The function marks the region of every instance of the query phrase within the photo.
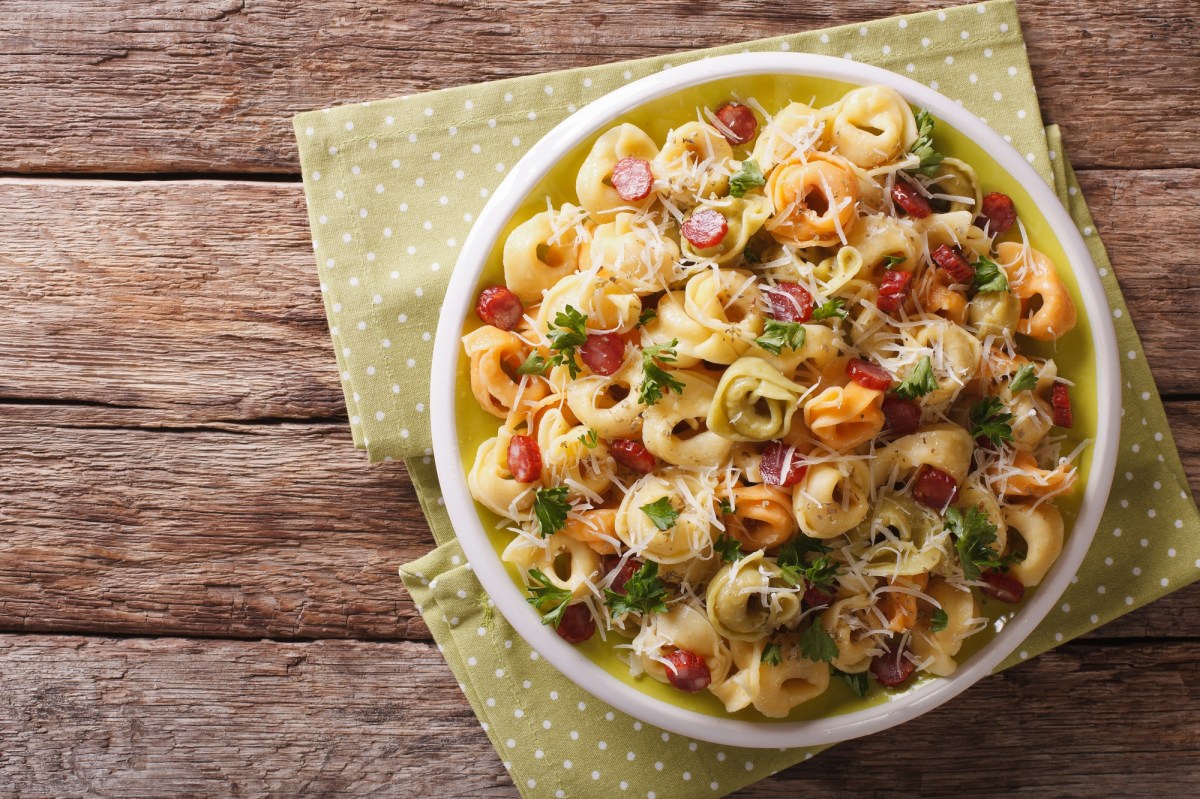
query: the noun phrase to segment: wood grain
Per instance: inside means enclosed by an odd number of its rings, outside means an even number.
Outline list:
[[[377,638],[428,637],[428,632],[399,581],[397,566],[427,552],[434,544],[401,464],[370,465],[353,448],[345,424],[220,425],[200,430],[153,431],[153,412],[71,407],[0,407],[0,528],[0,630],[53,631],[272,638],[354,637]]]
[[[181,425],[228,420],[327,419],[345,412],[321,304],[301,188],[294,184],[200,181],[151,182],[11,180],[0,180],[0,214],[11,231],[0,258],[0,372],[0,399],[84,402],[164,410],[160,422]],[[1200,285],[1195,270],[1178,268],[1182,255],[1194,249],[1192,232],[1200,195],[1200,169],[1086,172],[1082,179],[1144,343],[1161,393],[1200,394],[1200,361],[1191,356],[1195,337],[1195,291]]]
[[[296,112],[347,102],[378,99],[487,80],[649,56],[953,5],[929,0],[864,0],[850,5],[783,0],[768,4],[742,0],[700,5],[686,0],[613,0],[586,14],[568,0],[446,0],[384,4],[352,0],[299,4],[278,0],[62,0],[51,4],[14,0],[0,17],[0,133],[0,172],[198,172],[290,174],[298,170],[289,119]],[[1023,3],[1019,10],[1045,118],[1064,125],[1078,167],[1200,167],[1200,140],[1194,134],[1200,66],[1200,41],[1194,0],[1164,0],[1132,11],[1122,0],[1081,3]]]
[[[123,639],[0,635],[0,769],[9,796],[277,796],[514,797],[518,796],[436,648],[422,643],[309,642],[301,643]],[[1151,799],[1190,795],[1200,777],[1200,643],[1171,642],[1112,646],[1069,645],[991,679],[903,728],[903,751],[929,754],[898,761],[897,735],[887,733],[846,743],[734,795],[740,799],[787,796],[860,797],[1079,797],[1116,796]]]
[[[400,464],[370,465],[352,449],[344,424],[209,425],[192,429],[161,428],[162,412],[133,409],[27,406],[0,406],[0,600],[0,631],[189,635],[247,638],[428,638],[429,633],[396,575],[398,566],[434,546],[412,490]],[[1100,638],[1167,636],[1200,638],[1200,588],[1197,584],[1094,632]],[[1172,419],[1194,489],[1200,488],[1200,402],[1172,403]]]

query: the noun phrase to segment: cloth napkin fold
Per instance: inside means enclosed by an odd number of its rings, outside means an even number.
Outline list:
[[[502,81],[302,114],[294,118],[320,281],[356,444],[376,460],[404,458],[439,548],[401,570],[401,575],[477,715],[521,792],[530,797],[642,796],[669,799],[706,795],[717,797],[815,754],[818,750],[750,750],[704,744],[642,724],[588,695],[538,657],[492,607],[457,543],[437,485],[427,420],[428,374],[437,315],[459,243],[509,165],[567,114],[627,81],[704,56],[746,51],[807,51],[869,61],[926,83],[964,104],[1005,136],[1058,192],[1084,236],[1105,286],[1122,352],[1123,425],[1116,479],[1095,543],[1060,605],[1001,668],[1028,658],[1200,578],[1200,522],[1148,366],[1101,241],[1066,160],[1057,128],[1043,129],[1013,2],[1001,0],[707,50]]]

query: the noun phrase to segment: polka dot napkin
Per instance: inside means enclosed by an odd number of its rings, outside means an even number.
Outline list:
[[[806,51],[867,61],[917,79],[957,100],[1005,136],[1058,191],[1088,243],[1108,295],[1122,353],[1123,440],[1112,495],[1090,554],[1063,601],[1005,666],[1066,641],[1200,577],[1200,522],[1145,358],[1104,249],[1062,150],[1057,130],[1043,127],[1013,3],[1006,0],[793,35],[702,51],[502,81],[308,113],[295,118],[318,273],[356,444],[374,460],[405,459],[439,548],[400,573],[483,726],[522,793],[530,797],[632,796],[662,799],[722,795],[813,755],[817,750],[743,750],[700,743],[644,725],[589,696],[539,658],[492,607],[457,545],[437,484],[426,413],[432,338],[448,276],[470,225],[508,167],[554,125],[585,104],[628,81],[703,56],[745,51]]]

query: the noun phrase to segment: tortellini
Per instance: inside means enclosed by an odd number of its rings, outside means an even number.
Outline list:
[[[643,441],[649,451],[668,463],[683,466],[706,466],[722,462],[731,450],[731,442],[706,427],[707,415],[715,397],[716,387],[711,379],[694,372],[678,372],[678,377],[683,386],[681,391],[673,392],[647,409],[643,416]]]
[[[779,566],[759,551],[721,568],[709,583],[706,598],[707,613],[714,628],[729,640],[751,641],[761,639],[771,631],[787,624],[801,613],[799,590],[784,580]]]
[[[645,200],[632,203],[623,199],[612,185],[612,172],[617,162],[625,158],[636,158],[649,161],[655,158],[659,151],[653,140],[641,129],[625,122],[601,135],[594,144],[577,176],[576,191],[580,204],[597,221],[610,221],[619,211],[627,209],[643,210],[653,203],[655,196],[652,192]]]
[[[575,272],[581,266],[581,251],[586,245],[587,240],[580,209],[566,203],[561,209],[544,211],[532,217],[513,230],[505,241],[503,256],[505,283],[523,302],[535,302],[561,279]]]
[[[464,323],[462,372],[482,416],[503,420],[476,449],[466,481],[472,497],[511,539],[502,554],[529,591],[530,608],[569,642],[581,642],[598,630],[638,678],[711,694],[729,711],[782,719],[829,688],[831,669],[878,696],[909,669],[944,677],[956,671],[967,638],[997,626],[981,615],[980,592],[1000,601],[1043,582],[1062,552],[1068,529],[1054,501],[1076,489],[1075,464],[1090,430],[1073,430],[1058,363],[1024,350],[1030,339],[1054,343],[1077,323],[1071,293],[1046,255],[1034,248],[1040,225],[1008,224],[983,208],[985,168],[951,157],[920,168],[924,147],[943,144],[935,119],[915,111],[891,88],[865,85],[820,108],[795,101],[768,109],[749,96],[686,116],[614,124],[563,162],[577,165],[574,196],[532,197],[486,268],[488,295]],[[946,260],[939,247],[953,248],[978,272],[972,277]],[[912,191],[929,201],[930,213],[914,213]],[[1091,414],[1080,408],[1079,428],[1091,425]]]
[[[778,242],[798,247],[827,246],[845,242],[845,236],[854,228],[857,218],[860,190],[857,177],[845,160],[835,155],[813,153],[807,162],[789,162],[776,167],[768,180],[767,189],[776,213],[764,226]]]
[[[713,126],[697,121],[690,121],[668,133],[666,141],[653,162],[655,176],[664,186],[664,195],[677,204],[687,207],[694,205],[697,201],[722,196],[729,190],[729,177],[733,174],[732,149],[728,141]]]
[[[707,416],[708,429],[732,441],[766,441],[785,437],[789,431],[799,398],[806,391],[803,387],[786,378],[767,362],[758,357],[743,357],[734,363],[723,373]]]
[[[832,142],[839,153],[860,167],[872,168],[895,160],[909,149],[917,137],[917,127],[913,113],[902,97],[889,87],[871,86],[852,91],[843,98],[833,119]]]
[[[663,564],[675,564],[698,557],[708,560],[712,551],[711,507],[714,502],[713,487],[695,474],[680,470],[665,470],[660,473],[646,475],[630,488],[621,503],[614,530],[623,543],[645,558]],[[665,499],[679,515],[671,527],[663,530],[643,508]],[[691,500],[684,503],[683,496]]]

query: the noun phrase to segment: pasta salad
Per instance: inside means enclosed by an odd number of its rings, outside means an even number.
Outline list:
[[[1067,452],[1072,416],[1069,387],[1053,360],[1020,352],[1026,340],[1053,342],[1076,324],[1075,308],[1050,259],[1031,247],[1010,196],[984,192],[970,164],[937,152],[934,119],[885,86],[867,86],[821,108],[795,101],[771,114],[752,98],[736,98],[679,123],[660,144],[634,124],[619,124],[598,137],[576,177],[576,203],[551,204],[513,229],[503,244],[504,285],[488,286],[477,296],[476,313],[483,324],[462,337],[475,399],[502,424],[477,450],[467,478],[472,497],[502,518],[512,537],[502,556],[522,574],[531,606],[569,643],[610,636],[633,672],[689,692],[710,691],[731,713],[751,707],[766,717],[783,717],[840,678],[858,692],[902,686],[917,672],[949,676],[964,640],[988,627],[978,595],[1013,604],[1040,582],[1062,550],[1065,522],[1053,499],[1073,490],[1080,444]]]

